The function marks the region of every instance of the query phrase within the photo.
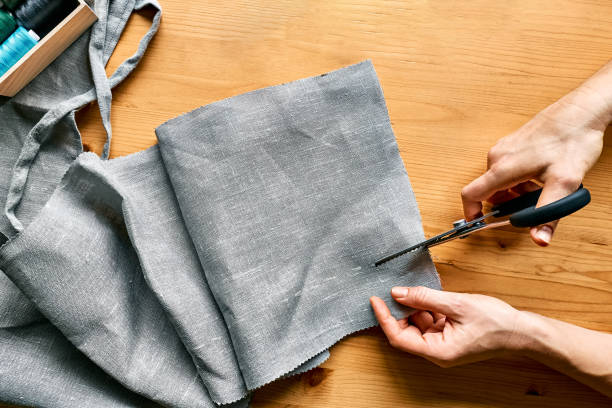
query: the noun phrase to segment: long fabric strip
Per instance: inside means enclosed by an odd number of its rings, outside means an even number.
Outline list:
[[[111,138],[110,115],[111,94],[110,90],[124,80],[137,65],[159,27],[161,19],[161,9],[156,0],[121,0],[119,6],[112,9],[122,14],[115,22],[108,13],[109,5],[108,0],[97,0],[95,9],[100,19],[93,27],[89,44],[89,60],[91,64],[91,79],[86,81],[73,78],[69,82],[93,82],[94,86],[90,88],[79,85],[78,89],[88,89],[83,93],[72,95],[55,90],[49,98],[37,99],[38,93],[45,95],[49,93],[48,83],[42,83],[44,89],[40,89],[40,76],[28,87],[23,97],[19,93],[11,102],[18,105],[28,104],[31,110],[41,110],[40,105],[45,106],[48,102],[55,101],[29,131],[22,144],[18,158],[14,165],[5,203],[5,216],[10,225],[4,227],[10,236],[22,230],[24,225],[18,212],[28,188],[27,184],[31,178],[30,172],[37,164],[37,157],[42,147],[53,134],[54,127],[65,118],[72,118],[73,131],[67,134],[71,141],[80,143],[80,136],[73,116],[75,110],[94,100],[98,101],[104,127],[107,133],[107,141],[104,148],[103,158],[108,158]],[[151,27],[142,39],[135,54],[120,65],[110,78],[105,77],[105,65],[131,12],[147,7],[157,8]],[[71,62],[82,64],[85,57],[80,50],[76,50]],[[64,67],[64,75],[72,73]],[[58,77],[51,80],[57,81]]]
[[[395,285],[423,285],[440,288],[439,280],[427,251],[416,252],[374,269],[372,263],[379,255],[424,239],[419,213],[389,122],[383,95],[371,62],[365,62],[330,73],[233,97],[201,108],[165,123],[156,130],[160,145],[124,158],[105,160],[86,152],[75,160],[46,204],[22,231],[0,248],[0,267],[37,310],[27,310],[32,321],[50,321],[80,353],[126,389],[167,406],[196,407],[230,403],[244,407],[249,392],[276,379],[313,368],[328,357],[327,349],[346,335],[377,324],[367,301],[373,294],[387,300],[397,318],[408,313],[389,298],[389,288]],[[118,399],[109,390],[109,402]]]
[[[94,3],[87,1],[93,8],[106,7],[108,11],[91,29],[85,33],[23,90],[13,98],[0,98],[0,207],[6,209],[0,217],[0,243],[4,242],[31,221],[49,199],[69,166],[82,151],[81,139],[74,117],[74,110],[96,98],[92,66],[105,66],[132,11],[147,6],[147,2],[134,3],[124,0],[98,0]],[[61,335],[41,314],[36,307],[4,273],[0,271],[0,389],[0,400],[16,404],[51,407],[149,406],[153,403],[144,399],[122,387],[109,375],[100,375],[101,371]],[[104,53],[102,58],[88,53],[92,31],[103,32]],[[136,55],[123,65],[134,68],[159,24],[159,11],[152,28]],[[112,82],[113,87],[129,73],[125,69]],[[156,2],[151,6],[160,9]]]

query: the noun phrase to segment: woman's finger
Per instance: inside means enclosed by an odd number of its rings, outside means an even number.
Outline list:
[[[434,324],[434,320],[432,314],[427,311],[421,310],[412,314],[409,318],[412,323],[423,333],[427,332]]]
[[[435,322],[431,329],[429,329],[429,332],[436,332],[443,331],[446,324],[446,317],[443,317]]]
[[[397,302],[416,309],[441,313],[451,317],[457,317],[457,311],[455,307],[459,301],[458,298],[459,294],[441,291],[424,287],[394,287],[391,292],[392,296]]]
[[[434,318],[434,322],[436,322],[440,320],[445,318],[445,315],[441,313],[435,312],[432,313],[432,314]]]
[[[418,328],[414,326],[409,326],[402,329],[399,322],[393,317],[383,300],[377,297],[371,297],[370,301],[376,317],[384,333],[392,346],[401,350],[422,355],[427,350],[427,345]]]
[[[558,177],[552,177],[546,181],[541,193],[536,207],[541,207],[563,198],[577,190],[580,185],[581,181],[578,177],[569,176],[564,178]],[[536,244],[543,246],[547,246],[551,241],[558,222],[557,220],[530,229],[532,238]]]
[[[493,196],[496,192],[508,189],[519,183],[529,180],[532,176],[531,172],[526,171],[532,169],[525,169],[518,163],[506,163],[493,166],[479,177],[463,188],[461,192],[465,218],[469,221],[475,218],[481,213],[482,207],[482,202]]]
[[[374,312],[375,316],[379,323],[386,336],[391,340],[399,337],[399,335],[402,330],[399,323],[391,314],[388,308],[382,299],[375,297],[371,297],[370,302]]]
[[[500,204],[504,202],[508,201],[518,196],[519,195],[510,190],[503,190],[495,193],[485,201],[489,202],[493,205],[495,205]]]
[[[533,181],[529,180],[518,184],[515,186],[511,188],[511,190],[519,195],[521,195],[537,190],[541,188],[541,185],[538,184]]]

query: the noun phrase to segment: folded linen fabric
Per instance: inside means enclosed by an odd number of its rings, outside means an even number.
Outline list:
[[[130,389],[168,406],[213,406],[212,401],[225,404],[242,399],[247,393],[224,322],[206,282],[193,246],[185,228],[159,154],[158,147],[154,147],[124,158],[104,161],[92,153],[83,153],[70,168],[58,189],[36,219],[0,252],[0,262],[8,275],[60,330],[88,357]],[[306,365],[320,363],[326,352]],[[196,378],[199,374],[205,386]]]
[[[422,285],[439,288],[439,280],[427,251],[406,255],[375,269],[370,265],[379,255],[424,239],[418,209],[392,133],[380,85],[369,61],[323,75],[256,91],[214,103],[167,122],[156,130],[160,145],[123,158],[105,161],[90,153],[78,156],[49,200],[23,230],[0,248],[0,268],[50,322],[94,363],[128,389],[166,406],[205,407],[235,402],[234,406],[245,406],[247,392],[283,376],[310,369],[328,358],[328,348],[346,335],[376,324],[367,299],[374,294],[388,300],[396,317],[406,313],[388,297],[391,285]]]
[[[82,151],[80,135],[75,122],[74,111],[87,103],[97,99],[106,123],[110,101],[106,89],[117,85],[137,65],[160,21],[159,6],[155,0],[85,0],[94,8],[98,18],[97,22],[27,86],[13,98],[0,97],[0,207],[4,210],[0,216],[0,245],[13,236],[36,216],[52,194],[69,166]],[[140,406],[153,406],[153,403],[123,388],[111,377],[98,368],[61,335],[40,313],[37,308],[0,269],[0,401],[31,406],[59,407]],[[151,29],[140,43],[138,51],[108,80],[105,75],[104,68],[132,12],[147,7],[157,9]]]
[[[212,391],[217,381],[225,385],[221,395],[235,397],[230,402],[241,398],[247,393],[235,364],[233,351],[215,303],[209,293],[179,214],[156,147],[128,157],[104,162],[93,153],[83,153],[70,168],[53,196],[27,228],[0,250],[2,269],[56,327],[82,352],[126,387],[163,405],[183,407],[210,407],[215,405],[198,375],[197,366],[207,368],[202,372]],[[187,349],[198,351],[193,361]]]
[[[367,61],[331,73],[251,92],[208,105],[165,123],[156,130],[163,158],[186,224],[211,288],[225,319],[247,387],[253,389],[272,381],[349,334],[377,324],[367,300],[372,294],[385,298],[397,314],[403,313],[388,295],[392,285],[424,285],[439,288],[439,280],[427,251],[410,254],[376,269],[371,264],[380,255],[423,239],[420,216],[390,124],[382,92],[371,62]]]

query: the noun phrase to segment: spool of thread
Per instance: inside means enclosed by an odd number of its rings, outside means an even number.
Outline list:
[[[1,0],[4,5],[11,10],[15,10],[23,1],[24,0]]]
[[[14,32],[17,26],[16,22],[13,16],[8,12],[4,10],[0,9],[0,42],[4,41],[7,38]]]
[[[3,75],[38,43],[38,39],[34,33],[29,32],[24,28],[20,26],[19,28],[0,45],[0,76]]]
[[[15,15],[20,25],[35,32],[41,38],[45,36],[76,8],[78,4],[78,0],[26,0],[15,11]]]

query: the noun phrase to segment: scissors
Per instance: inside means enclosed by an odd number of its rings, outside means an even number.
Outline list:
[[[581,185],[575,192],[559,200],[537,208],[535,207],[542,191],[541,188],[492,207],[490,212],[469,222],[464,219],[454,222],[452,229],[410,247],[377,260],[373,265],[377,267],[393,259],[421,248],[429,248],[459,238],[464,238],[475,232],[500,227],[511,224],[515,227],[533,227],[553,221],[569,215],[579,210],[588,204],[591,199],[590,192]],[[510,215],[508,219],[501,221],[487,223],[484,220],[490,217],[499,218]]]

